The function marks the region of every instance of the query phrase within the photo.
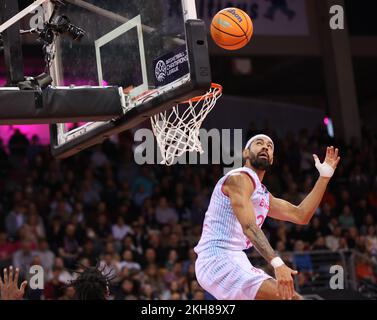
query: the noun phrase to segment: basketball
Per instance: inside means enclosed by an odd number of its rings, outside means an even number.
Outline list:
[[[253,24],[251,19],[246,12],[240,9],[236,8],[225,8],[217,13],[214,17],[211,24],[211,35],[215,43],[222,48],[229,50],[237,50],[242,48],[249,43],[252,37],[253,33]]]

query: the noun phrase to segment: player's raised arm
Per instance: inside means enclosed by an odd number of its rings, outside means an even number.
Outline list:
[[[308,224],[320,204],[328,184],[340,160],[338,153],[338,149],[331,146],[327,148],[325,161],[321,163],[317,155],[313,155],[315,161],[315,165],[319,172],[320,176],[312,190],[298,206],[292,204],[284,200],[276,198],[270,195],[270,209],[268,215],[273,218],[298,224]]]
[[[278,282],[278,288],[280,296],[284,299],[291,299],[295,293],[292,275],[297,274],[297,272],[287,267],[284,263],[276,254],[262,230],[257,225],[254,210],[250,199],[254,189],[254,187],[249,178],[244,174],[239,173],[229,177],[224,184],[224,193],[228,195],[234,212],[242,227],[244,233],[250,240],[259,253],[264,257],[264,259],[274,267],[276,278]]]

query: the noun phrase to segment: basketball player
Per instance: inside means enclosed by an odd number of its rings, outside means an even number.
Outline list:
[[[308,224],[320,203],[326,188],[339,162],[338,150],[328,146],[324,163],[321,163],[316,155],[312,155],[320,175],[313,189],[298,206],[277,198],[270,194],[262,183],[265,174],[273,163],[274,145],[273,141],[267,135],[256,135],[249,140],[243,152],[244,167],[231,171],[219,180],[213,191],[209,207],[206,213],[201,238],[194,250],[198,255],[195,266],[197,279],[201,286],[218,300],[239,300],[302,299],[294,290],[293,276],[298,272],[290,269],[274,251],[261,228],[267,216],[276,219],[302,225]],[[243,250],[250,248],[253,245],[261,255],[274,269],[275,279],[266,274],[263,270],[253,267]]]
[[[103,269],[101,271],[99,268],[99,263],[94,267],[86,267],[82,266],[83,271],[76,271],[79,275],[76,279],[70,282],[68,286],[72,286],[75,290],[76,299],[81,300],[107,300],[110,294],[109,287],[109,282],[115,278],[108,275],[110,274],[104,274]]]

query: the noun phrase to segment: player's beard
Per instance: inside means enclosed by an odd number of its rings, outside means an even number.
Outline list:
[[[249,159],[251,164],[255,169],[260,170],[267,171],[271,168],[271,164],[269,161],[269,159],[262,158],[257,155],[253,154],[255,153],[250,152],[250,156],[247,158]]]

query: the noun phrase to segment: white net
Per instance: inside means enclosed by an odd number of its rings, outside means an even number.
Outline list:
[[[222,87],[217,84],[212,84],[210,90],[204,95],[176,105],[170,110],[162,112],[151,117],[152,128],[161,152],[162,160],[161,164],[170,165],[174,164],[175,159],[179,157],[186,152],[196,152],[203,153],[203,149],[199,137],[199,131],[205,118],[215,105],[217,101],[222,95]]]

